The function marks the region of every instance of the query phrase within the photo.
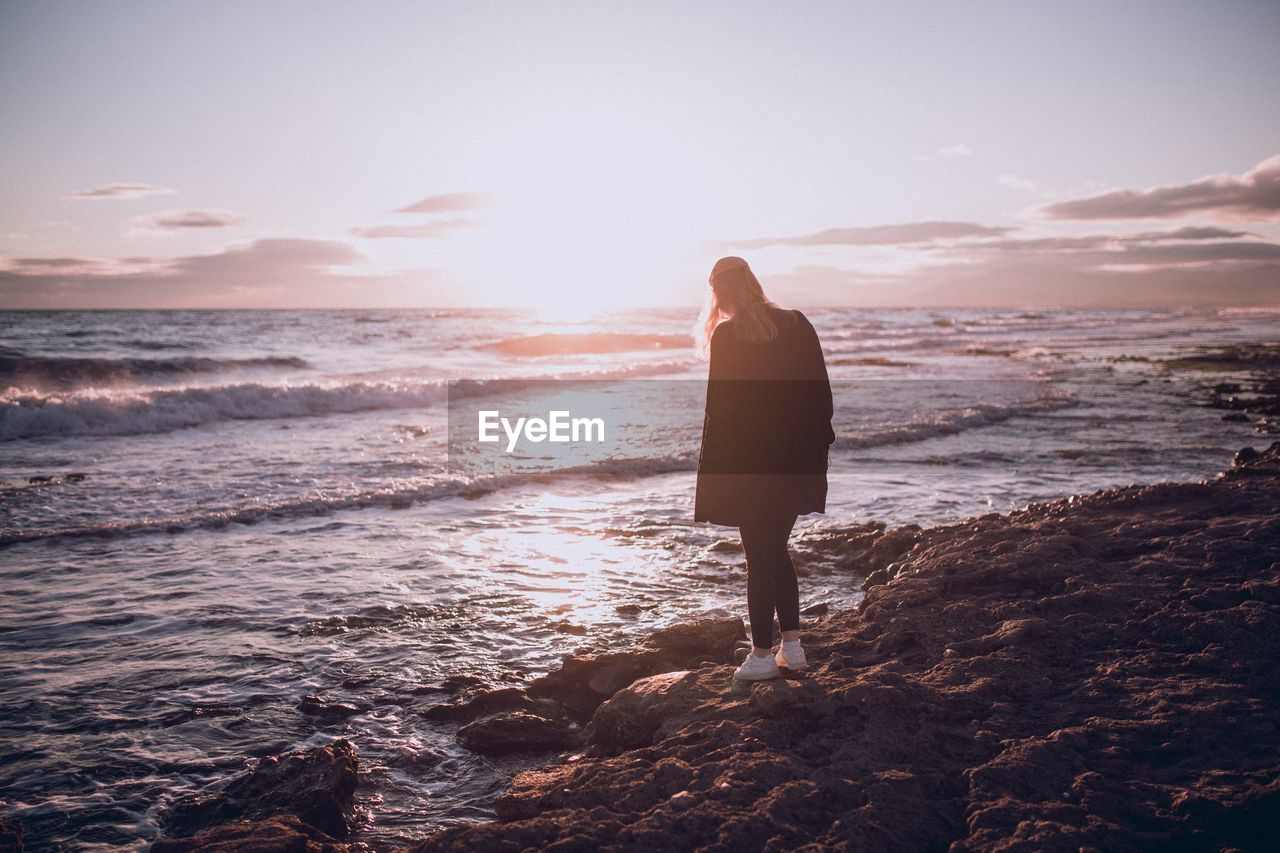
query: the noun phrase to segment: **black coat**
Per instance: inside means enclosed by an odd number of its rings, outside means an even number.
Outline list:
[[[735,526],[757,519],[826,511],[828,448],[834,442],[832,393],[821,348],[815,329],[801,312],[776,310],[778,337],[766,344],[754,344],[739,340],[732,319],[719,325],[712,336],[706,406],[695,501],[695,520]]]

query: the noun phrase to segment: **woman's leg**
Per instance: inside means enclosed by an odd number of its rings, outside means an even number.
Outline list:
[[[773,580],[774,593],[773,597],[779,625],[784,642],[799,639],[799,606],[798,581],[788,548],[788,541],[797,517],[790,516],[781,520],[774,534],[777,551]]]
[[[796,517],[791,516],[781,519],[771,519],[745,524],[740,529],[748,570],[748,611],[751,624],[752,642],[757,654],[767,654],[772,646],[774,613],[776,608],[781,629],[793,639],[799,627],[798,582],[787,549],[787,542]]]
[[[740,532],[747,565],[748,612],[753,646],[756,654],[766,654],[771,650],[774,612],[774,592],[772,564],[776,556],[776,548],[768,526],[759,522],[743,523]]]

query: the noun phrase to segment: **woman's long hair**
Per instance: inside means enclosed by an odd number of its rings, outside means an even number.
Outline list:
[[[759,282],[745,260],[739,257],[730,256],[720,259],[714,266],[709,280],[710,286],[703,308],[693,332],[699,351],[704,354],[709,352],[711,338],[717,326],[726,319],[735,319],[734,327],[740,340],[752,343],[766,343],[775,339],[779,331],[771,310],[779,307],[766,297]]]

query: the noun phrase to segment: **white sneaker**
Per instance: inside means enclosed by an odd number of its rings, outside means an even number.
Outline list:
[[[807,666],[807,661],[803,650],[798,641],[790,649],[785,641],[781,646],[775,657],[775,663],[777,667],[785,668],[792,671],[804,670]]]
[[[769,656],[762,657],[750,652],[746,659],[737,669],[734,674],[735,679],[750,681],[768,680],[779,677],[780,673],[773,657]]]

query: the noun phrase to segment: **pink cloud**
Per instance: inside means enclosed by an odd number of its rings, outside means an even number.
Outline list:
[[[146,275],[166,271],[169,267],[168,262],[161,259],[139,258],[113,259],[74,257],[47,257],[43,258],[17,258],[6,260],[0,259],[0,276],[9,273],[15,276],[38,277],[66,277],[107,278],[131,275]]]
[[[1048,218],[1072,220],[1173,218],[1199,214],[1212,215],[1230,219],[1269,220],[1280,216],[1280,154],[1266,160],[1241,176],[1224,174],[1209,176],[1184,184],[1150,188],[1145,190],[1123,189],[1084,198],[1050,204],[1039,211]]]
[[[143,183],[137,183],[118,182],[103,185],[89,189],[74,191],[67,194],[68,198],[83,200],[122,199],[137,198],[146,196],[172,194],[177,191],[166,187]]]
[[[1182,306],[1280,306],[1280,263],[1192,265],[1162,263],[1104,266],[1064,264],[1041,257],[997,257],[984,262],[922,266],[902,273],[882,274],[829,266],[802,266],[790,272],[761,277],[767,292],[785,304],[823,306],[902,307],[1068,308]]]
[[[376,275],[359,274],[351,268],[364,257],[348,244],[339,241],[302,239],[261,239],[245,244],[231,246],[215,253],[167,258],[134,257],[115,260],[86,258],[24,258],[0,260],[0,306],[12,308],[246,307],[278,307],[289,308],[421,304],[433,295],[434,273],[422,270]]]
[[[1027,238],[978,241],[969,241],[937,247],[939,251],[965,250],[1019,252],[1075,252],[1095,250],[1119,250],[1127,246],[1149,243],[1192,242],[1259,237],[1256,233],[1212,227],[1188,227],[1127,234],[1099,234],[1059,237]]]
[[[1267,241],[1252,232],[1215,227],[1189,226],[1154,231],[1015,239],[966,239],[924,245],[926,260],[908,269],[888,272],[852,269],[826,265],[802,265],[788,273],[764,276],[766,289],[781,300],[813,305],[1001,307],[1136,307],[1163,305],[1230,306],[1280,306],[1280,243]]]
[[[456,193],[429,196],[419,201],[398,209],[393,212],[406,213],[421,213],[428,214],[456,212],[480,209],[488,206],[489,198],[486,194],[461,192]]]
[[[247,217],[223,210],[174,210],[154,213],[136,217],[130,222],[137,228],[144,230],[155,230],[159,231],[172,230],[222,228],[243,225],[248,221]]]
[[[722,245],[734,247],[757,248],[778,245],[804,246],[823,245],[902,245],[927,243],[943,240],[979,237],[998,237],[1016,229],[1001,227],[991,227],[969,222],[945,221],[924,221],[918,222],[860,227],[834,228],[802,236],[758,238],[739,241],[724,241]]]
[[[369,239],[396,238],[411,238],[418,239],[443,237],[456,230],[476,227],[482,224],[476,220],[457,218],[439,220],[413,225],[388,225],[352,228],[351,233],[358,237]]]

